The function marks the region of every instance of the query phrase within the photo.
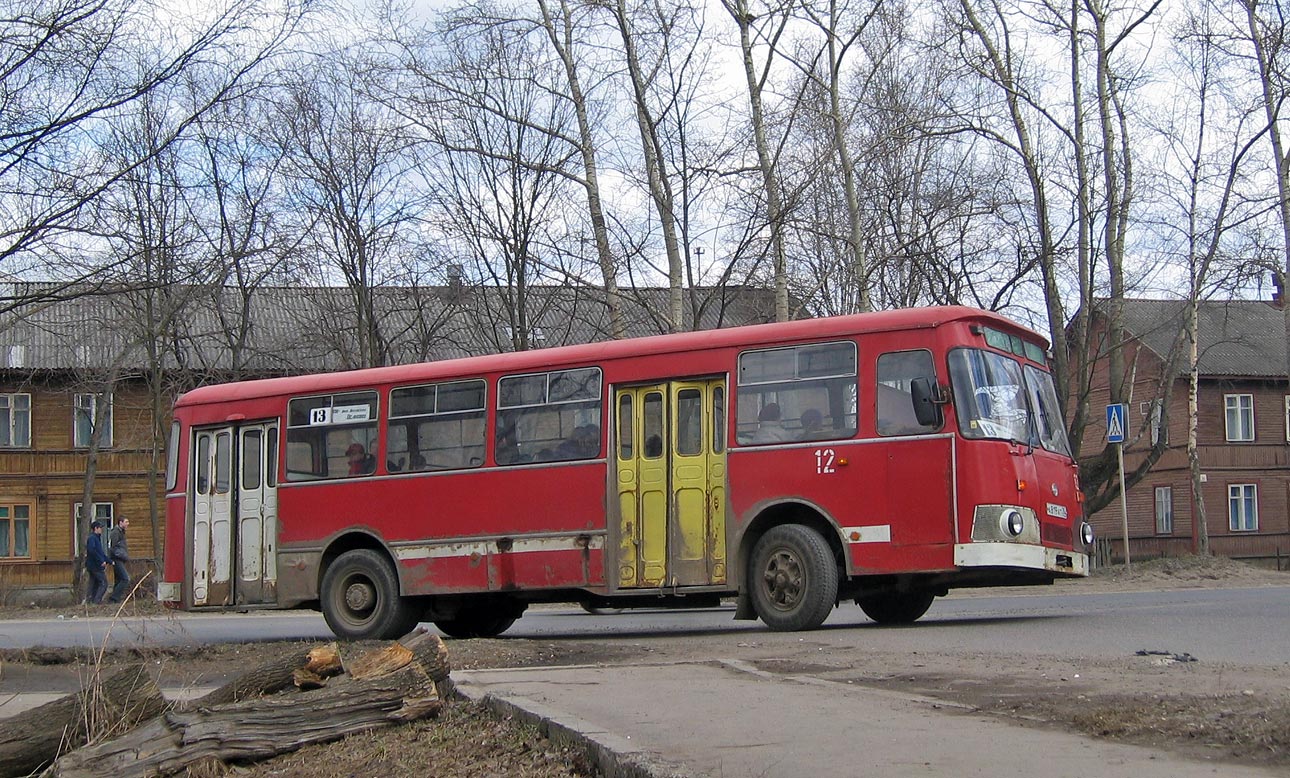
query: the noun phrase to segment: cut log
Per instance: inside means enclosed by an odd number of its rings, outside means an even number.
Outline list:
[[[117,669],[100,680],[91,679],[84,690],[18,714],[5,721],[0,736],[0,776],[25,776],[54,761],[58,754],[126,731],[142,721],[156,717],[165,710],[166,704],[161,693],[141,662]]]
[[[294,652],[261,665],[200,698],[186,702],[181,708],[190,709],[199,706],[206,707],[258,697],[297,685],[296,671],[303,669],[311,673],[314,679],[339,674],[342,670],[342,662],[337,644],[332,643],[324,646],[318,646],[304,653]],[[313,687],[321,684],[305,684]]]
[[[326,688],[166,714],[114,741],[81,749],[61,757],[47,775],[59,778],[97,778],[103,775],[124,778],[172,775],[188,766],[214,757],[224,761],[260,759],[292,751],[306,745],[331,741],[353,733],[398,724],[437,713],[442,705],[434,682],[426,668],[416,661],[392,673],[362,681],[342,676]]]
[[[451,669],[447,648],[438,635],[423,628],[418,629],[391,645],[369,651],[344,664],[346,673],[356,680],[378,677],[383,674],[393,672],[412,663],[421,665],[434,681],[439,682],[447,678]]]

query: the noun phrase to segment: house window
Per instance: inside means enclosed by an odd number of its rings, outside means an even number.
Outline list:
[[[0,503],[0,560],[31,558],[30,546],[32,505],[26,504]]]
[[[74,447],[90,447],[97,425],[102,424],[104,428],[101,447],[112,447],[112,399],[110,394],[101,395],[90,393],[77,393],[74,398]]]
[[[31,446],[31,407],[29,394],[0,394],[0,447],[27,448]]]
[[[102,522],[104,526],[104,543],[106,544],[108,531],[114,526],[114,504],[110,502],[93,502],[94,511],[92,519]],[[82,551],[84,539],[81,535],[80,518],[82,514],[83,503],[76,502],[73,509],[73,523],[71,535],[73,539],[73,555]]]
[[[1226,440],[1230,442],[1254,441],[1254,424],[1253,395],[1249,394],[1224,395],[1226,416]]]
[[[1257,492],[1257,484],[1234,484],[1229,486],[1229,512],[1230,530],[1235,531],[1257,531],[1258,527]]]
[[[1172,486],[1160,486],[1155,488],[1155,511],[1156,533],[1164,535],[1172,534],[1173,530],[1172,509]]]

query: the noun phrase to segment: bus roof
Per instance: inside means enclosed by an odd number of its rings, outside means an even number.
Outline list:
[[[199,387],[182,395],[175,404],[180,407],[277,396],[323,393],[359,386],[429,380],[483,373],[536,371],[559,366],[712,348],[723,348],[890,331],[936,327],[955,321],[976,320],[1028,334],[1048,348],[1047,340],[1034,331],[996,313],[961,305],[902,309],[625,339],[411,364],[226,383]]]

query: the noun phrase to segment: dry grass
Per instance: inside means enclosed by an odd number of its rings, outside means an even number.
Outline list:
[[[352,736],[336,744],[309,746],[297,752],[247,766],[235,766],[214,774],[207,765],[202,772],[189,772],[193,778],[217,778],[221,775],[254,776],[258,778],[285,777],[403,775],[436,776],[502,776],[530,778],[573,778],[598,775],[580,752],[556,747],[529,725],[499,717],[478,703],[456,701],[446,706],[437,718]]]

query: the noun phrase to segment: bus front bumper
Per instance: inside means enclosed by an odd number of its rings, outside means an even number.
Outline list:
[[[1000,542],[979,542],[966,544],[957,544],[954,549],[954,561],[956,566],[964,568],[991,567],[1006,567],[1048,571],[1073,576],[1087,576],[1089,572],[1089,556],[1083,553],[1028,544]]]

